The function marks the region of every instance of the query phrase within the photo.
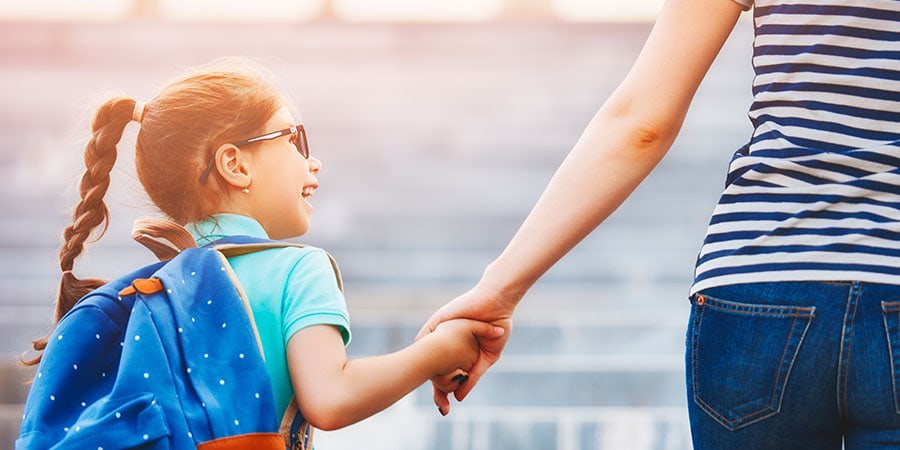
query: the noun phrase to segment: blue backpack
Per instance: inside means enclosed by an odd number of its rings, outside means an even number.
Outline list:
[[[173,259],[149,265],[110,282],[86,295],[59,321],[45,349],[28,396],[16,449],[215,449],[238,448],[271,449],[310,449],[312,430],[294,403],[282,421],[276,418],[272,388],[261,353],[261,346],[247,301],[226,257],[294,244],[246,237],[231,237],[205,247],[184,250]]]

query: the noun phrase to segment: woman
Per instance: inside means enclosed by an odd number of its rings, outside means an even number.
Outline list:
[[[654,168],[675,140],[696,89],[743,11],[754,8],[754,101],[748,113],[755,129],[747,144],[734,154],[723,193],[713,214],[696,266],[686,353],[687,392],[694,448],[841,449],[897,447],[900,443],[900,401],[894,380],[900,380],[900,294],[900,100],[900,2],[892,0],[807,0],[668,0],[631,71],[595,115],[526,220],[501,255],[488,266],[476,286],[437,311],[419,334],[423,336],[444,320],[460,317],[491,321],[510,330],[514,309],[527,290],[556,262],[610,215]],[[500,355],[510,333],[481,342],[481,354],[468,382],[454,393],[462,400]],[[444,414],[450,409],[447,395],[436,388],[435,400]]]

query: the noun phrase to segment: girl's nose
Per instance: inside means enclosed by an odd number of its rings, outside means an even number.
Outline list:
[[[309,156],[308,161],[309,169],[311,173],[316,174],[320,172],[322,168],[322,162],[317,158],[313,156]]]

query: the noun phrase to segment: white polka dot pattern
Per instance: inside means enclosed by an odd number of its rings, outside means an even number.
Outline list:
[[[277,432],[277,421],[271,387],[247,310],[233,285],[232,274],[219,253],[187,250],[163,266],[148,268],[146,273],[138,272],[140,278],[158,277],[165,289],[155,294],[118,295],[118,291],[130,284],[128,280],[115,280],[86,297],[59,323],[36,374],[23,417],[23,431],[40,428],[44,433],[27,433],[69,448],[108,448],[137,447],[159,439],[167,439],[173,448],[193,448],[199,443],[219,437],[252,432]],[[35,440],[19,443],[26,448],[48,447]],[[141,434],[129,433],[138,417],[141,421]],[[184,414],[185,420],[167,420],[174,414]]]

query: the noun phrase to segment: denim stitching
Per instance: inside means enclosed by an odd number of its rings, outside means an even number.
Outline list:
[[[847,377],[847,366],[849,365],[850,351],[850,345],[852,342],[852,333],[860,291],[860,287],[858,282],[853,282],[850,286],[847,301],[847,307],[842,322],[842,331],[841,335],[836,392],[836,396],[838,412],[841,416],[846,418],[847,410],[847,406],[849,402],[847,385],[849,381]],[[845,357],[845,349],[847,353]]]
[[[691,360],[693,393],[694,401],[701,405],[705,411],[709,410],[705,407],[703,407],[704,402],[699,398],[698,389],[698,378],[697,373],[698,363],[698,356],[699,336],[702,326],[702,320],[705,310],[701,305],[695,305],[696,311],[696,315],[694,318],[694,323],[692,335],[692,344],[691,349],[692,355]]]
[[[692,380],[694,401],[711,417],[729,430],[734,430],[748,426],[777,414],[781,408],[783,396],[778,397],[783,392],[815,312],[816,307],[795,307],[743,304],[716,299],[704,295],[706,301],[701,305],[695,305],[698,310],[694,319],[695,324],[692,336]],[[758,316],[779,317],[793,317],[794,319],[789,330],[788,337],[779,365],[770,403],[764,408],[733,420],[728,420],[700,397],[698,389],[699,378],[697,374],[698,348],[699,337],[705,312],[705,307],[709,307],[717,310],[744,315],[751,314]],[[795,348],[795,353],[786,371],[782,370],[791,338],[794,334],[797,322],[801,318],[806,319],[804,328],[797,341]],[[777,409],[772,406],[776,401],[777,396]]]
[[[781,357],[779,361],[779,366],[777,372],[777,376],[775,384],[773,387],[772,396],[769,404],[774,404],[778,395],[781,390],[779,386],[781,385],[780,380],[782,376],[782,368],[784,364],[784,361],[788,351],[791,336],[789,334],[789,339],[784,348]],[[792,323],[790,329],[792,333],[797,323],[797,317],[795,317]],[[778,407],[775,412],[780,411],[781,405],[778,401]],[[785,379],[786,378],[789,373],[785,375]],[[792,361],[791,367],[793,363]],[[802,343],[802,337],[801,340]],[[799,344],[798,347],[799,350]]]
[[[896,302],[881,302],[883,314],[882,315],[886,336],[886,340],[889,352],[889,359],[891,370],[891,377],[895,408],[895,413],[900,415],[900,398],[898,398],[895,359],[892,337],[892,328],[888,322],[888,314],[894,314],[900,316],[900,303]],[[893,330],[896,334],[896,329]]]
[[[732,302],[705,296],[706,300],[703,306],[706,306],[717,310],[743,314],[761,315],[775,317],[798,317],[803,318],[810,317],[816,308],[814,307],[775,306]]]

